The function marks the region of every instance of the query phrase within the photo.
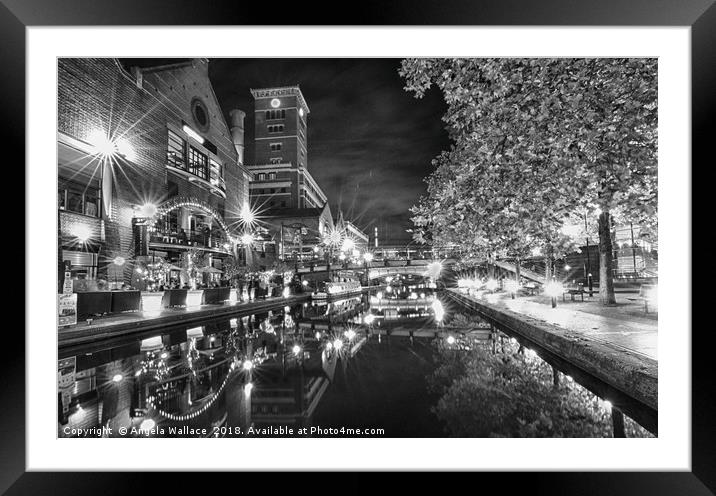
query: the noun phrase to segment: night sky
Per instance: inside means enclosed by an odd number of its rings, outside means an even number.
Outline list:
[[[441,118],[446,109],[440,93],[432,88],[422,100],[403,90],[404,81],[398,74],[400,59],[307,59],[211,59],[209,68],[212,84],[227,119],[231,109],[238,108],[246,112],[246,162],[251,164],[253,156],[253,100],[249,88],[299,85],[310,109],[308,121],[308,169],[327,195],[335,219],[340,208],[347,220],[351,220],[372,236],[373,226],[377,225],[382,243],[407,244],[412,236],[405,231],[411,227],[409,209],[427,189],[423,179],[432,171],[431,160],[450,144]],[[141,65],[153,65],[146,58]]]

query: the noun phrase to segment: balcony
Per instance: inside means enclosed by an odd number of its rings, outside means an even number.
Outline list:
[[[198,230],[187,230],[162,229],[158,227],[154,227],[149,233],[149,242],[150,248],[165,249],[187,249],[196,248],[217,253],[227,254],[231,254],[231,248],[223,234],[214,232],[210,233]]]
[[[167,169],[168,170],[180,176],[190,182],[198,185],[226,199],[226,189],[224,177],[214,176],[207,179],[205,175],[196,173],[196,171],[191,171],[186,168],[186,164],[184,162],[176,160],[169,160],[166,165]]]

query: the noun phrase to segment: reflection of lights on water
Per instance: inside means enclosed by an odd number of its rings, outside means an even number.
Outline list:
[[[447,344],[449,345],[453,345],[456,341],[455,337],[453,336],[448,336],[446,340]]]
[[[375,315],[370,313],[364,317],[364,323],[369,325],[373,323],[375,319]]]
[[[249,382],[244,387],[244,392],[246,396],[250,396],[253,388],[253,383]]]
[[[112,379],[113,382],[117,383],[122,381],[123,377],[123,375],[121,374],[115,374]]]
[[[253,362],[250,360],[245,360],[243,363],[243,369],[247,371],[251,370],[253,367]]]
[[[444,309],[440,300],[437,299],[433,301],[432,305],[431,305],[434,312],[435,318],[438,321],[442,321],[444,317],[445,313]]]
[[[148,418],[148,419],[143,420],[140,425],[140,430],[144,431],[148,431],[152,430],[156,426],[156,422],[152,419]]]

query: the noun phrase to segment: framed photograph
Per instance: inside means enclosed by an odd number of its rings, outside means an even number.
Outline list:
[[[26,336],[11,345],[0,488],[12,494],[52,491],[71,494],[132,486],[119,471],[462,471],[497,479],[503,471],[519,473],[530,488],[585,494],[711,494],[716,491],[711,370],[704,335],[691,329],[691,163],[702,158],[712,126],[716,9],[709,0],[630,3],[546,2],[421,3],[405,10],[369,4],[352,18],[317,26],[278,9],[267,26],[264,8],[220,2],[211,5],[142,3],[5,1],[1,13],[8,136],[26,169]]]

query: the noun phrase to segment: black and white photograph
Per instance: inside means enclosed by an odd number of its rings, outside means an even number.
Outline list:
[[[65,58],[57,59],[57,145],[58,437],[384,437],[633,438],[658,436],[658,60],[654,58],[504,58],[171,58],[167,59]]]
[[[1,0],[13,17],[2,25],[7,86],[5,141],[26,163],[25,334],[5,331],[7,360],[0,475],[0,493],[115,494],[143,486],[151,474],[130,482],[124,472],[350,472],[342,483],[359,484],[360,472],[477,472],[503,485],[517,475],[533,493],[712,495],[713,405],[707,327],[692,325],[692,305],[709,292],[692,292],[692,164],[711,137],[716,9],[705,0],[666,0],[660,9],[640,4],[591,6],[554,0],[513,9],[486,1],[485,10],[458,0],[434,6],[419,2],[403,12],[391,3],[333,24],[317,24],[308,5],[295,20],[277,6],[267,18],[268,6],[177,2],[172,11],[152,0],[145,4],[68,1],[66,10]],[[13,245],[8,244],[8,267],[16,265]],[[8,278],[8,303],[17,292]]]

